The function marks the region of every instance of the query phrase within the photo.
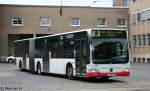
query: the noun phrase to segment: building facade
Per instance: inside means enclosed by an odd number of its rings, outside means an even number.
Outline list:
[[[136,62],[143,63],[150,63],[150,0],[131,0],[129,8],[130,20],[130,29],[129,34],[130,34],[131,50],[132,60]]]
[[[129,9],[129,31],[130,47],[131,61],[137,62],[140,63],[150,63],[150,0],[129,0],[128,3],[129,1],[128,5]],[[114,7],[119,6],[124,7],[123,2],[123,0],[114,0],[114,5],[113,3]]]
[[[13,54],[13,42],[14,40],[27,38],[39,36],[43,36],[43,35],[59,33],[76,30],[83,29],[100,27],[101,28],[121,28],[128,29],[128,8],[103,8],[91,7],[87,7],[73,6],[75,7],[69,6],[63,6],[62,8],[58,6],[52,6],[24,5],[0,5],[0,12],[1,10],[0,19],[0,46],[0,56],[9,56]]]

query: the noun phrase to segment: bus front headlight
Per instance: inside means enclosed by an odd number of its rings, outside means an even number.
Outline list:
[[[128,68],[126,68],[122,71],[129,72],[131,70]]]
[[[91,72],[94,73],[99,71],[95,69],[92,69],[88,70],[88,72]]]

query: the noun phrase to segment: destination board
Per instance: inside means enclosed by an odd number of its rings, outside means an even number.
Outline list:
[[[126,31],[114,30],[92,30],[92,37],[95,38],[126,38]]]

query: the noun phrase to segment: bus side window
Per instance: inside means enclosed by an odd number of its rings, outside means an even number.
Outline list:
[[[38,40],[34,40],[36,41],[35,44],[35,56],[39,58],[43,58],[44,56],[44,41],[41,39],[36,39]],[[41,46],[41,44],[42,44],[42,45]]]
[[[60,38],[60,36],[56,36],[52,38],[50,38],[52,37],[48,38],[47,43],[48,41],[48,48],[49,54],[49,58],[61,58],[62,56],[62,50],[61,45],[59,40]]]

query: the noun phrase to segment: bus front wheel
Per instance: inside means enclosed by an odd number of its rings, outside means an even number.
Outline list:
[[[68,65],[66,68],[66,74],[67,78],[73,80],[74,76],[73,75],[73,69],[72,65]]]

